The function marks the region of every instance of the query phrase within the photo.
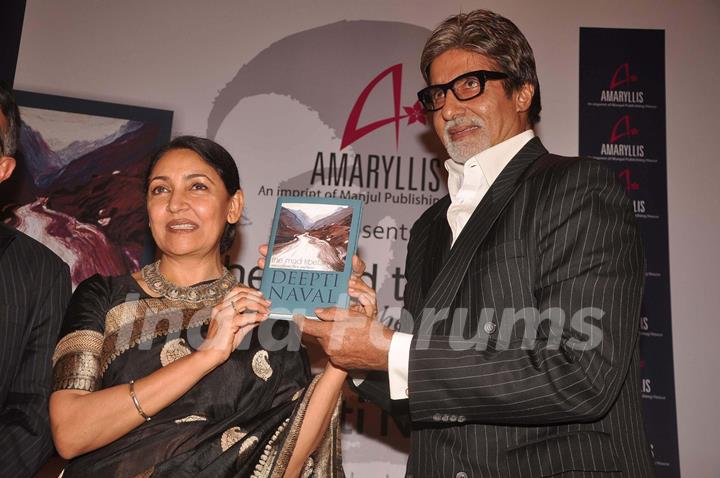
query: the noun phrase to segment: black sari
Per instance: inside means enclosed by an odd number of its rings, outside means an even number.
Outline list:
[[[314,384],[304,351],[290,351],[269,336],[297,343],[297,329],[287,321],[268,321],[248,335],[227,361],[202,379],[183,396],[132,431],[108,445],[71,460],[65,471],[64,478],[92,476],[115,477],[259,477],[282,476],[291,455]],[[190,353],[201,343],[209,324],[212,301],[197,303],[148,296],[131,276],[107,278],[96,275],[83,282],[73,295],[54,356],[54,390],[71,389],[94,391],[137,380]],[[302,476],[331,477],[342,476],[338,407],[319,447],[306,462]]]

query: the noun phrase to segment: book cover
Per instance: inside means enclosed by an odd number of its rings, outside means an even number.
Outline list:
[[[362,201],[348,199],[297,197],[282,196],[277,199],[261,288],[265,297],[271,301],[270,318],[279,319],[290,319],[297,314],[316,319],[314,310],[319,307],[348,307],[347,285],[352,271],[352,258],[357,248],[362,210]]]

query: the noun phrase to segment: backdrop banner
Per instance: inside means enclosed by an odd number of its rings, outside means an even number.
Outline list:
[[[671,323],[667,199],[665,65],[664,30],[648,30],[597,28],[580,28],[580,69],[579,154],[606,162],[615,169],[633,203],[645,245],[646,267],[645,292],[639,325],[642,377],[641,389],[644,403],[645,425],[658,477],[680,477],[679,469]]]

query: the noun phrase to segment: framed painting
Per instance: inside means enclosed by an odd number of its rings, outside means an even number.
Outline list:
[[[92,274],[119,275],[135,271],[151,258],[152,248],[145,206],[144,178],[151,156],[156,149],[169,140],[173,115],[171,111],[20,91],[15,91],[22,119],[16,171],[2,187],[0,219],[49,247],[70,266],[73,287]]]

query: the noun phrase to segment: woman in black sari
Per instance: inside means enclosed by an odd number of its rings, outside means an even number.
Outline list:
[[[94,276],[81,283],[72,298],[54,358],[54,390],[49,405],[55,446],[63,457],[70,459],[64,477],[98,476],[137,477],[192,477],[341,476],[338,405],[345,372],[328,363],[324,373],[312,380],[305,354],[299,347],[299,334],[292,322],[266,320],[269,304],[259,291],[236,283],[234,276],[222,266],[221,255],[232,243],[235,225],[241,216],[243,199],[235,163],[227,151],[208,139],[179,136],[154,156],[146,183],[150,228],[161,255],[159,261],[132,275],[116,277]],[[354,289],[369,290],[355,278]]]

